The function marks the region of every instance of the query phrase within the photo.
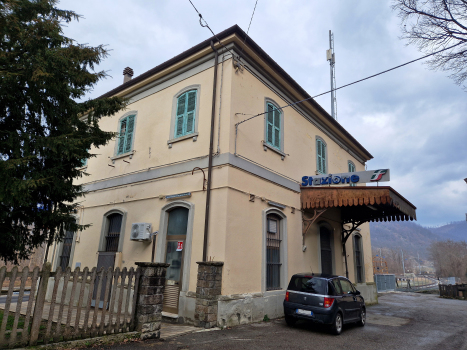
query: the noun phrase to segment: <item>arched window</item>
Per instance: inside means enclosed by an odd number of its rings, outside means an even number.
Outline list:
[[[176,116],[175,130],[174,134],[174,138],[176,138],[188,135],[194,133],[195,129],[196,114],[197,90],[191,90],[181,94],[177,99]]]
[[[136,118],[136,114],[132,113],[123,117],[119,120],[119,128],[117,142],[117,149],[116,156],[131,152],[133,150],[134,136]]]
[[[354,256],[355,270],[355,274],[356,282],[359,283],[363,283],[364,281],[364,270],[363,257],[362,240],[360,235],[356,234],[353,241],[354,245]]]
[[[326,143],[321,138],[317,137],[316,141],[317,163],[317,169],[318,173],[325,174],[327,173],[327,152],[326,147],[327,149]]]
[[[272,103],[268,102],[266,105],[267,110],[266,111],[266,143],[275,148],[281,151],[282,145],[281,141],[282,135],[282,114],[280,110]]]
[[[119,247],[119,243],[122,224],[123,215],[118,213],[114,213],[107,216],[108,224],[108,229],[105,238],[105,252],[117,252]]]
[[[325,226],[320,226],[320,241],[321,263],[321,272],[324,274],[333,274],[333,256],[332,241],[333,243],[332,235],[332,231]]]

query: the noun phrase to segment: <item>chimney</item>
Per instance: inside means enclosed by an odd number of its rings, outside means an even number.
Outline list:
[[[133,75],[134,75],[133,69],[129,68],[131,67],[127,67],[123,70],[123,74],[124,78],[123,83],[125,83],[131,80]]]

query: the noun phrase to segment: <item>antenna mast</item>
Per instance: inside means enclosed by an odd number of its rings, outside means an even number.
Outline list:
[[[336,89],[335,67],[335,63],[334,40],[334,36],[330,29],[329,32],[329,48],[326,52],[327,61],[331,62],[330,63],[331,90],[331,114],[334,119],[337,120],[337,106],[336,93],[335,89]]]

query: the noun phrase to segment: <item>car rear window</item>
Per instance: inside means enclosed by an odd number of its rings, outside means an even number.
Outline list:
[[[288,287],[289,290],[296,291],[318,294],[327,295],[327,280],[321,278],[313,277],[309,277],[293,276]]]

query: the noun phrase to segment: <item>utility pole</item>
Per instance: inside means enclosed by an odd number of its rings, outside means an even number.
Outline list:
[[[337,120],[337,107],[336,94],[335,90],[336,88],[335,67],[335,63],[334,40],[334,36],[329,29],[329,48],[326,52],[327,61],[331,62],[330,63],[330,67],[331,89],[331,114],[334,119]]]
[[[380,265],[382,268],[382,250],[380,247]]]
[[[403,269],[403,273],[405,277],[405,271],[404,258],[402,248],[401,251],[402,261]]]

